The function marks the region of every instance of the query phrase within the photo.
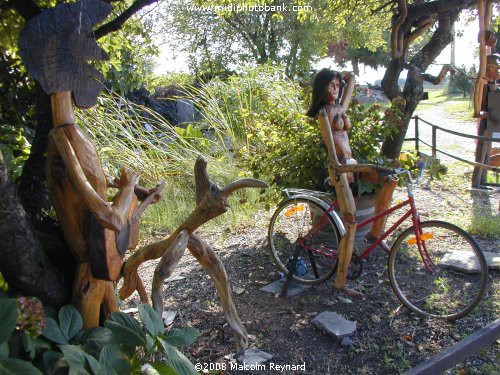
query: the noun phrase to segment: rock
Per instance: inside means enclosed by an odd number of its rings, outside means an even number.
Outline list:
[[[243,294],[246,290],[245,288],[239,287],[235,289],[235,293],[238,295],[239,295]]]
[[[251,367],[252,366],[263,364],[271,360],[273,356],[265,352],[255,348],[251,348],[237,354],[236,357],[237,362]]]
[[[342,337],[341,344],[341,345],[347,347],[352,345],[353,344],[353,340],[348,336],[347,336],[343,338]]]
[[[342,338],[354,334],[358,323],[347,320],[338,314],[334,312],[325,311],[321,313],[312,320],[312,324],[329,334],[330,334],[337,338]]]
[[[283,280],[278,280],[260,289],[262,291],[270,293],[277,295],[281,294],[285,280],[286,279],[281,279]],[[298,284],[292,281],[291,280],[287,293],[287,297],[292,297],[298,295],[311,286],[308,285]]]
[[[177,311],[175,310],[168,310],[163,312],[162,317],[163,320],[165,325],[167,326],[173,323],[174,320],[177,314]]]
[[[440,265],[451,269],[455,269],[463,271],[467,273],[479,273],[479,264],[473,254],[469,252],[465,252],[457,250],[448,252],[441,260]],[[489,269],[493,269],[500,270],[500,255],[490,252],[483,252],[487,262]]]
[[[136,307],[131,307],[133,308],[128,308],[122,311],[123,313],[127,314],[136,313],[138,312],[138,308]]]
[[[175,274],[174,274],[168,278],[164,280],[164,283],[176,281],[182,280],[186,279],[186,277]]]

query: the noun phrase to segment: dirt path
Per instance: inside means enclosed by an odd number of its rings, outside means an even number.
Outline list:
[[[429,106],[424,109],[417,109],[414,114],[419,116],[422,119],[434,125],[450,130],[471,135],[477,135],[477,122],[473,120],[458,120],[445,111],[446,104]],[[437,147],[442,149],[452,154],[473,162],[476,144],[475,140],[462,137],[438,130],[436,134],[437,140]],[[432,127],[421,121],[419,124],[419,138],[429,144],[432,144]],[[413,138],[415,133],[414,122],[412,122],[409,127],[407,138]],[[438,154],[438,157],[444,162],[453,162],[453,159],[443,154]],[[430,154],[430,148],[422,145],[424,152]]]

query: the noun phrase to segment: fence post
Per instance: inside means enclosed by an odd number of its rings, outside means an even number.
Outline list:
[[[435,126],[432,126],[432,156],[435,160],[436,156],[436,132],[437,130]]]
[[[419,154],[419,122],[418,124],[419,118],[417,114],[415,117],[415,147],[417,154],[418,156]]]

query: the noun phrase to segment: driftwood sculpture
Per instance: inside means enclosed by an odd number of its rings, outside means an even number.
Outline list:
[[[238,351],[248,348],[248,335],[238,315],[234,305],[226,271],[220,259],[210,245],[194,234],[195,230],[208,221],[226,212],[228,208],[227,199],[232,192],[242,188],[265,188],[269,186],[265,183],[254,179],[242,179],[229,184],[221,189],[215,184],[210,181],[206,171],[206,163],[202,158],[198,158],[195,165],[196,197],[196,206],[194,210],[172,235],[161,241],[139,248],[125,263],[123,269],[124,281],[119,293],[121,299],[125,299],[137,290],[143,303],[148,303],[148,298],[141,279],[138,274],[138,266],[146,261],[162,257],[155,270],[153,279],[151,296],[154,308],[161,317],[163,310],[163,300],[162,293],[163,281],[172,274],[185,251],[186,246],[213,280],[228,322],[236,335],[236,347]]]
[[[114,282],[119,277],[125,250],[136,247],[140,216],[148,205],[159,200],[163,184],[150,190],[137,186],[138,176],[128,169],[122,168],[120,177],[110,185],[119,190],[111,202],[106,201],[108,183],[95,148],[81,129],[76,126],[73,111],[73,100],[78,107],[89,107],[96,103],[101,84],[94,79],[102,75],[84,61],[107,59],[106,54],[100,48],[93,37],[92,27],[106,17],[112,9],[109,5],[99,0],[83,0],[77,3],[63,4],[45,11],[27,23],[20,34],[20,53],[29,72],[51,96],[53,124],[54,128],[50,133],[47,157],[47,177],[52,202],[58,216],[61,229],[77,263],[77,270],[73,291],[73,302],[82,313],[85,328],[97,326],[100,318],[118,309],[114,292]]]

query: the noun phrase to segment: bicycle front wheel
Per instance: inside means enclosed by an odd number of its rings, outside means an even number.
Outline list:
[[[450,320],[454,320],[462,317],[469,313],[480,301],[486,290],[488,278],[487,265],[483,254],[475,240],[466,232],[453,224],[439,221],[427,221],[419,224],[420,238],[420,250],[413,227],[407,228],[396,240],[390,253],[388,268],[391,285],[399,300],[412,311],[425,316],[443,318]]]
[[[300,252],[295,271],[292,277],[294,281],[304,284],[318,284],[328,279],[336,271],[337,263],[337,251],[340,240],[339,230],[330,216],[322,206],[316,202],[305,197],[292,197],[282,202],[273,215],[270,222],[268,234],[271,256],[279,270],[287,276],[296,248]]]

